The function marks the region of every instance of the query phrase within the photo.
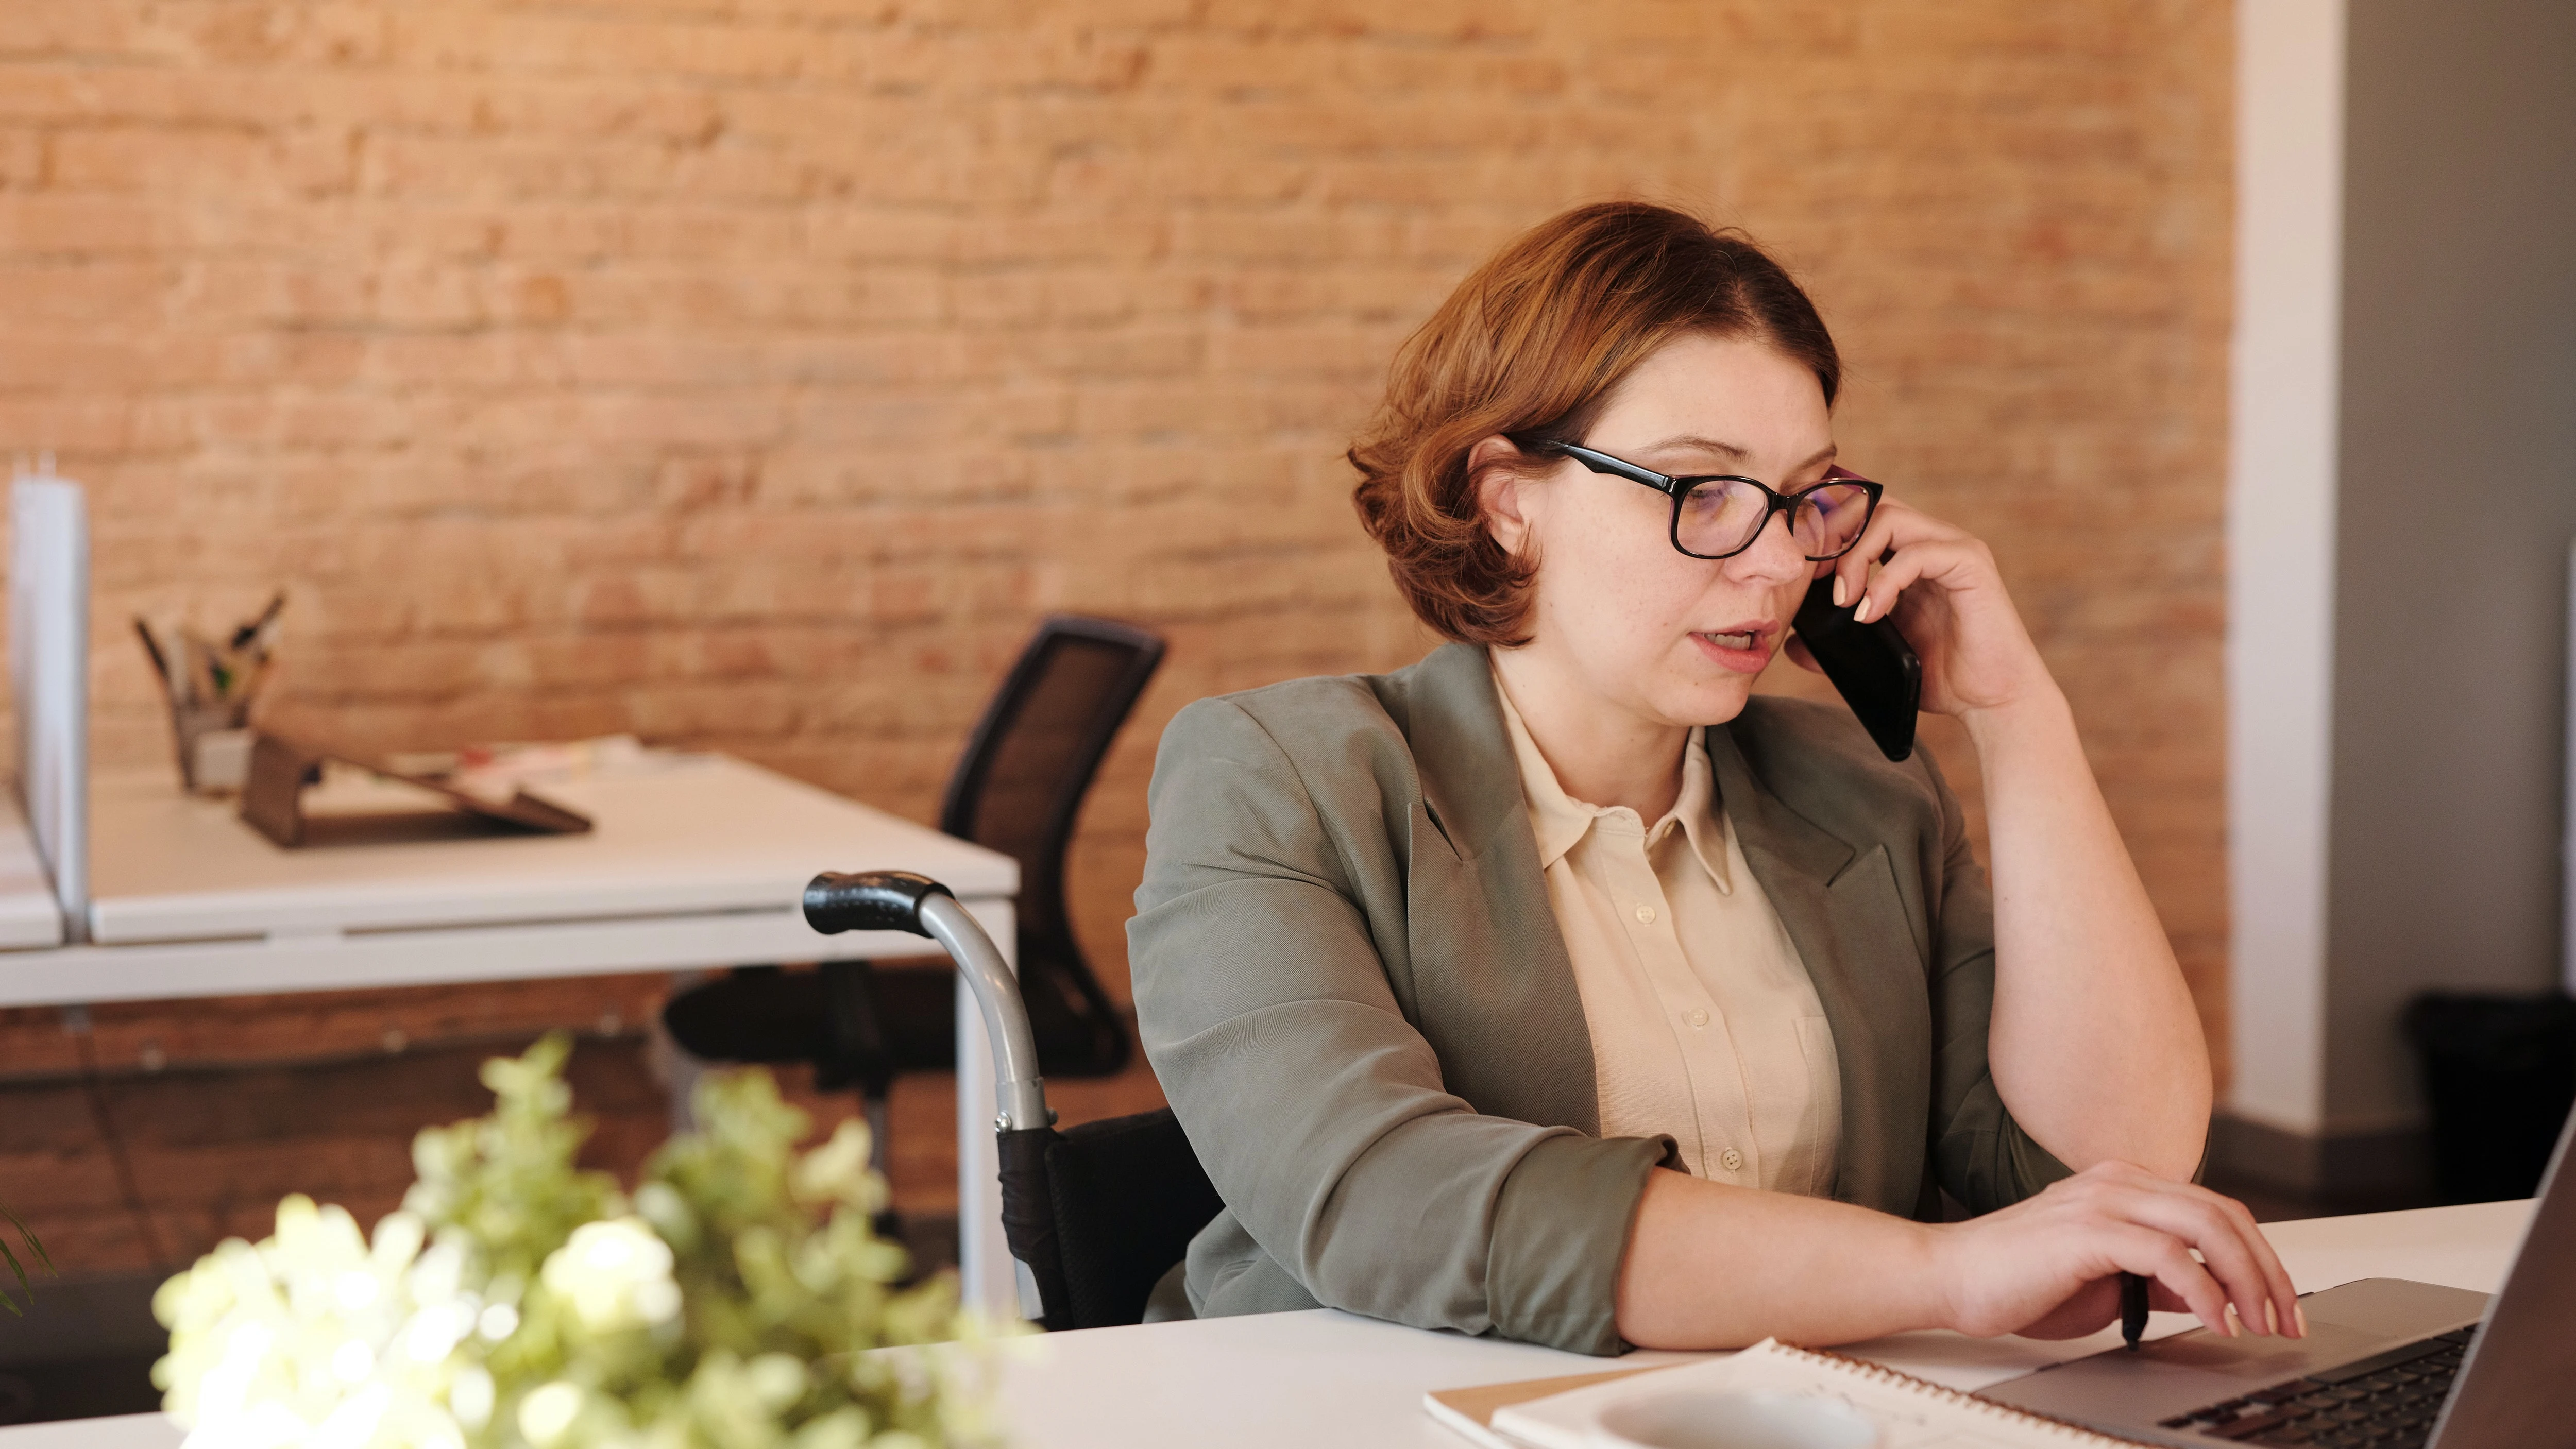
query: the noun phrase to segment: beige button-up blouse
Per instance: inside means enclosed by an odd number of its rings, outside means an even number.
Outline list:
[[[1689,1171],[1715,1181],[1816,1196],[1831,1195],[1842,1111],[1834,1042],[1812,982],[1716,801],[1701,729],[1693,729],[1684,753],[1682,789],[1673,810],[1649,827],[1632,808],[1591,806],[1565,794],[1498,679],[1497,684],[1552,907],[1573,967],[1593,1049],[1602,1137],[1671,1135]]]

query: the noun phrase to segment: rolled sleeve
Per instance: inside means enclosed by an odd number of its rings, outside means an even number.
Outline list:
[[[1934,1034],[1935,1086],[1932,1165],[1940,1185],[1972,1214],[1982,1214],[2021,1201],[2072,1172],[2017,1125],[1993,1081],[1988,1053],[1995,987],[1992,900],[1985,873],[1972,854],[1959,805],[1927,755],[1925,764],[1938,796],[1943,834],[1931,996]]]
[[[1679,1162],[1671,1137],[1595,1139],[1569,1135],[1537,1143],[1509,1176],[1496,1206],[1487,1272],[1495,1330],[1503,1336],[1585,1354],[1608,1355],[1626,1351],[1615,1322],[1616,1289],[1638,1205],[1651,1170]],[[1612,1221],[1621,1226],[1616,1233],[1603,1230]]]

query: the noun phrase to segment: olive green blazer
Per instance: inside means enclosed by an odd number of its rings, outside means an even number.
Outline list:
[[[1673,1158],[1670,1139],[1600,1139],[1593,1054],[1572,969],[1549,902],[1486,652],[1453,644],[1393,674],[1306,679],[1191,704],[1163,734],[1151,787],[1147,865],[1128,939],[1144,1050],[1227,1208],[1192,1242],[1185,1267],[1189,1304],[1201,1316],[1331,1306],[1405,1323],[1614,1354],[1614,1285],[1646,1173]],[[1835,1040],[1843,1105],[1836,1198],[1899,1215],[1938,1216],[1940,1188],[1977,1213],[2015,1202],[2068,1171],[2015,1125],[1991,1081],[1985,1052],[1994,979],[1990,896],[1954,799],[1925,753],[1891,765],[1843,709],[1757,696],[1734,721],[1705,733],[1716,789],[1746,856],[1809,970]]]

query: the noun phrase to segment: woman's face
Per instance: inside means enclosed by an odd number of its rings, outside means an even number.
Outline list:
[[[1652,725],[1723,723],[1741,711],[1756,678],[1779,647],[1815,568],[1790,537],[1785,515],[1771,518],[1752,547],[1723,561],[1688,557],[1670,543],[1672,501],[1657,490],[1562,459],[1544,475],[1521,480],[1495,469],[1484,486],[1490,526],[1505,548],[1537,557],[1528,650],[1543,653],[1547,674]],[[1665,475],[1742,474],[1785,493],[1820,481],[1835,456],[1828,409],[1815,374],[1762,340],[1693,335],[1656,352],[1621,384],[1582,443]]]

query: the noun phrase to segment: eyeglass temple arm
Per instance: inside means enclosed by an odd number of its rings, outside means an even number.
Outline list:
[[[1671,496],[1679,493],[1681,486],[1678,480],[1578,445],[1551,440],[1543,440],[1533,445],[1533,450],[1556,453],[1572,458],[1592,472],[1625,478]]]

